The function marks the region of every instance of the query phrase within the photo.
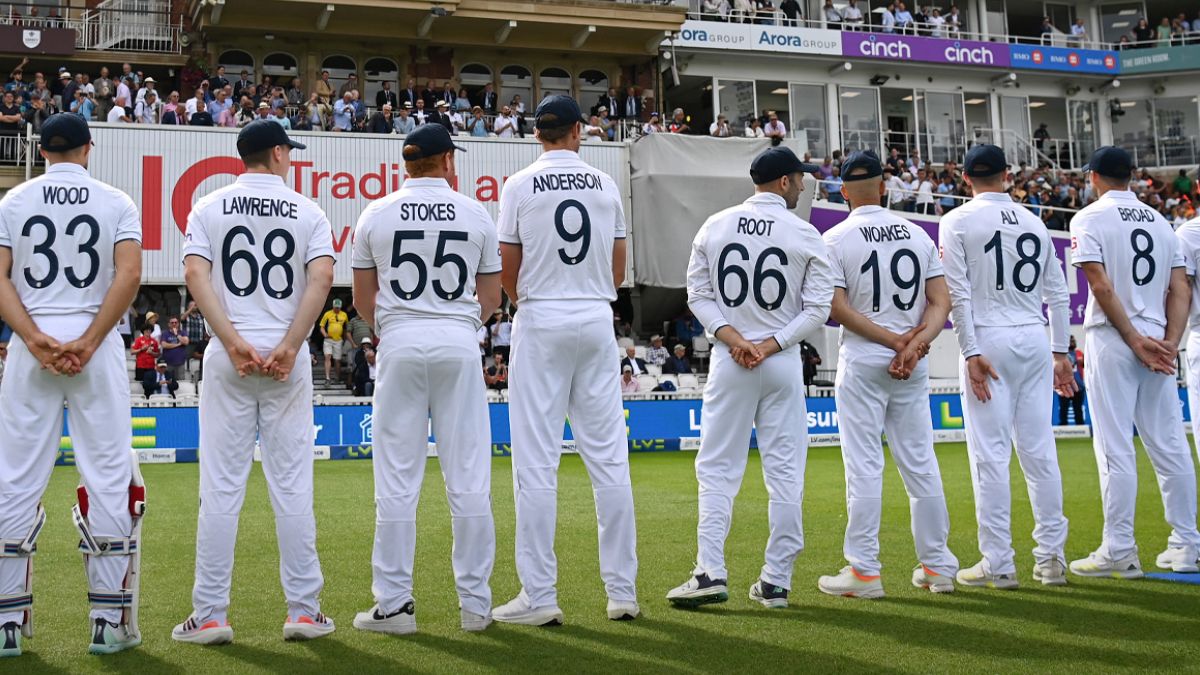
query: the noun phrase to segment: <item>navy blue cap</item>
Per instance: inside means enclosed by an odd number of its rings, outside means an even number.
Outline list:
[[[1134,168],[1132,158],[1126,150],[1113,146],[1105,146],[1096,150],[1083,170],[1095,172],[1102,176],[1124,181],[1130,179]]]
[[[868,150],[850,153],[841,164],[841,178],[843,182],[853,182],[882,176],[883,168],[881,161],[875,152]],[[854,174],[851,172],[859,172]]]
[[[767,149],[753,160],[750,169],[750,175],[756,186],[772,182],[786,175],[797,173],[814,173],[819,171],[820,167],[802,162],[790,148],[780,146]]]
[[[90,130],[86,121],[78,114],[66,112],[62,112],[53,115],[46,119],[42,126],[40,134],[40,146],[48,152],[66,152],[91,143]]]
[[[979,144],[972,147],[966,155],[963,166],[964,174],[970,177],[984,178],[996,175],[1008,169],[1008,162],[1003,150],[997,146],[988,144]]]
[[[439,155],[452,150],[466,151],[464,149],[454,144],[448,130],[441,124],[433,123],[419,126],[405,137],[403,155],[404,161],[413,161]]]
[[[306,145],[291,139],[281,124],[270,119],[258,119],[250,123],[239,132],[236,145],[240,156],[245,157],[281,145],[286,145],[294,149],[305,149]]]
[[[583,120],[582,113],[577,103],[573,98],[563,95],[556,95],[545,98],[535,109],[535,128],[540,129],[550,129],[567,127]]]

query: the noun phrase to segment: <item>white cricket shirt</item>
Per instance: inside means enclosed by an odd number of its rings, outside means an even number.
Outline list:
[[[1090,262],[1102,263],[1112,283],[1115,293],[1131,321],[1161,327],[1166,326],[1165,301],[1172,268],[1186,267],[1179,243],[1169,223],[1157,212],[1144,204],[1130,191],[1111,190],[1076,214],[1071,224],[1073,264],[1077,266]],[[1107,325],[1109,321],[1093,296],[1089,296],[1085,314],[1085,327]]]
[[[460,321],[475,331],[480,325],[480,306],[476,296],[476,274],[499,273],[501,266],[496,228],[489,214],[479,203],[457,192],[442,178],[408,178],[400,190],[372,203],[360,216],[355,233],[352,262],[354,269],[377,269],[380,289],[376,299],[375,320],[381,331],[406,320],[421,319],[446,319]]]
[[[952,321],[963,357],[978,355],[975,327],[1009,327],[1047,324],[1042,308],[1043,303],[1049,307],[1052,351],[1060,353],[1068,351],[1070,303],[1064,272],[1042,219],[1004,193],[987,192],[981,194],[941,218],[939,233],[942,262],[952,301]]]
[[[312,201],[294,191],[276,175],[244,173],[233,184],[210,193],[195,204],[188,220],[182,257],[199,256],[212,262],[212,283],[223,309],[239,334],[260,350],[273,348],[294,319],[307,284],[306,265],[317,258],[334,256],[331,226],[323,211]]]
[[[1175,231],[1180,243],[1180,252],[1184,259],[1187,274],[1194,279],[1191,285],[1192,298],[1189,317],[1192,331],[1200,330],[1200,285],[1195,282],[1197,271],[1200,267],[1200,218],[1196,218],[1186,222]]]
[[[796,345],[810,333],[824,324],[828,318],[833,292],[833,281],[825,245],[814,227],[788,210],[782,197],[769,193],[758,193],[739,205],[714,214],[701,227],[693,242],[687,277],[688,305],[711,337],[724,325],[731,325],[750,341],[756,342],[774,337],[783,350]]]
[[[497,224],[500,242],[521,245],[522,261],[517,286],[518,304],[529,301],[558,300],[612,302],[617,298],[613,281],[612,256],[614,240],[626,238],[626,227],[620,191],[612,178],[584,162],[574,151],[556,150],[543,153],[535,162],[509,178],[502,189]]]
[[[91,177],[81,165],[58,163],[48,167],[45,173],[10,190],[0,202],[0,245],[12,250],[11,280],[23,305],[31,316],[96,314],[112,284],[115,273],[114,245],[123,240],[141,241],[141,224],[136,206],[125,193]]]
[[[926,307],[925,281],[944,275],[934,242],[923,229],[895,212],[876,205],[858,207],[851,212],[848,218],[823,234],[829,251],[834,285],[845,289],[849,305],[874,323],[897,334],[903,334],[920,324]],[[843,328],[840,335],[843,348],[863,352],[893,353],[891,349]]]

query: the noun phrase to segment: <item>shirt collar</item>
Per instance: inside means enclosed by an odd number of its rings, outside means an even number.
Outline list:
[[[881,205],[864,205],[853,209],[850,214],[850,216],[861,215],[868,215],[886,211]]]
[[[87,170],[82,166],[77,164],[66,162],[62,162],[51,165],[46,169],[46,173],[68,173],[80,175],[89,175]]]
[[[1103,197],[1120,200],[1137,200],[1137,198],[1131,190],[1108,190]]]
[[[403,187],[420,188],[439,188],[450,189],[449,183],[443,178],[432,177],[411,177],[404,180]]]
[[[578,153],[568,150],[550,150],[542,153],[539,159],[544,160],[562,160],[567,159],[571,160],[578,159]]]
[[[243,173],[238,176],[237,183],[246,183],[262,185],[285,186],[283,178],[273,174],[255,173]]]
[[[985,192],[974,196],[974,199],[986,201],[1007,202],[1013,202],[1012,198],[1008,193],[1000,192]]]
[[[766,206],[778,206],[787,209],[786,202],[782,196],[768,192],[760,192],[752,196],[744,202],[748,204],[760,204]]]

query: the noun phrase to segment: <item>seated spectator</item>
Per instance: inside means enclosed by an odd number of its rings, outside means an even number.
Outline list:
[[[241,103],[236,117],[237,121],[238,128],[244,127],[257,118],[252,98],[248,96],[241,97]]]
[[[504,354],[498,353],[493,355],[494,365],[487,368],[484,375],[485,383],[489,389],[503,390],[508,388],[508,368],[505,362]]]
[[[149,397],[155,394],[162,394],[174,397],[178,386],[177,380],[168,373],[168,367],[165,361],[159,360],[152,369],[147,370],[142,376],[141,380],[145,396]]]
[[[631,368],[635,375],[647,374],[646,361],[636,357],[636,350],[634,346],[628,346],[626,349],[626,356],[622,360],[620,365],[624,368]]]
[[[472,109],[471,118],[466,121],[466,129],[469,135],[473,137],[487,137],[489,134],[489,126],[487,121],[484,117],[484,112],[481,106],[476,105]]]
[[[649,121],[642,126],[642,133],[645,135],[649,135],[655,133],[664,133],[665,129],[661,123],[660,115],[656,112],[652,112],[650,115]]]
[[[214,126],[214,121],[207,109],[207,104],[203,101],[199,101],[197,105],[197,110],[189,119],[188,124],[192,126],[201,126],[210,127]]]
[[[749,138],[765,138],[765,134],[760,121],[757,117],[752,119],[747,127],[745,128],[744,135]]]
[[[143,327],[139,336],[133,341],[130,349],[135,358],[135,377],[140,381],[147,372],[153,372],[156,361],[161,354],[161,349],[158,341],[152,336],[153,324],[146,323]]]
[[[466,113],[472,110],[472,105],[468,91],[464,88],[462,88],[455,99],[454,104],[454,109],[462,113]]]
[[[628,366],[622,366],[621,389],[622,394],[638,393],[640,387],[638,380],[634,374],[632,368]]]
[[[283,127],[284,129],[291,130],[292,126],[290,120],[287,116],[285,107],[281,106],[272,109],[273,114],[271,115],[270,119]]]
[[[660,367],[664,365],[668,358],[668,353],[663,343],[663,339],[661,335],[655,334],[650,337],[651,346],[647,348],[646,357],[646,362]]]
[[[721,114],[717,116],[717,120],[710,125],[710,135],[714,137],[726,138],[732,136],[732,131],[725,115]]]
[[[384,134],[392,134],[395,130],[391,103],[385,103],[380,110],[377,111],[371,116],[367,126],[367,133]]]
[[[374,392],[374,368],[376,356],[372,340],[369,336],[361,339],[359,348],[354,352],[352,373],[353,387],[354,396],[372,396]]]
[[[673,113],[671,122],[667,126],[667,133],[673,133],[685,134],[690,133],[690,127],[688,121],[682,108],[676,108]]]
[[[607,136],[604,129],[602,128],[600,118],[596,115],[592,115],[589,119],[588,123],[582,126],[582,140],[585,142],[602,142],[606,140]]]
[[[677,344],[674,348],[674,352],[673,356],[669,357],[663,366],[663,373],[668,374],[690,374],[693,372],[689,361],[686,355],[688,349],[682,344]]]

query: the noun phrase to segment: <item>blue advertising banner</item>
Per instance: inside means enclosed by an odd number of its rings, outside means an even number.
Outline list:
[[[1121,64],[1115,51],[1012,44],[1010,48],[1010,64],[1014,68],[1109,75],[1118,75],[1121,71]]]

